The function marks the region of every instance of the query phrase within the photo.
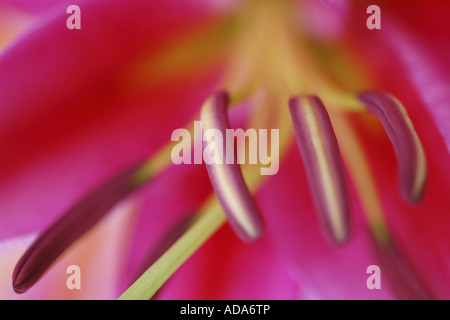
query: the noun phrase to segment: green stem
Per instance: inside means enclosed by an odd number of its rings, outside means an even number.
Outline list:
[[[220,205],[217,200],[214,198],[207,203],[202,213],[200,213],[198,218],[185,234],[183,234],[175,244],[167,251],[133,284],[119,297],[119,300],[149,300],[155,293],[180,266],[217,230],[225,223],[226,219]]]

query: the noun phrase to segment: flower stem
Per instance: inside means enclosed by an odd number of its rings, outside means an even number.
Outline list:
[[[203,210],[198,214],[198,218],[185,234],[184,233],[176,243],[167,251],[132,285],[119,297],[119,300],[149,300],[155,293],[165,282],[201,245],[225,223],[226,219],[219,203],[215,197],[207,202]]]

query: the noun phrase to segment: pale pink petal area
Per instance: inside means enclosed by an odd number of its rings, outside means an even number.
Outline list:
[[[31,24],[33,20],[32,16],[18,9],[11,5],[0,2],[0,55],[4,48],[8,45],[22,32]]]
[[[35,14],[41,14],[45,13],[49,10],[56,8],[66,8],[71,5],[75,5],[82,6],[86,4],[89,0],[86,1],[82,0],[41,0],[37,1],[19,0],[0,0],[0,4],[3,3],[19,8],[24,11],[26,11]],[[188,5],[192,7],[196,6],[216,10],[227,10],[236,6],[237,0],[192,0]],[[177,1],[170,0],[164,2],[171,2],[177,4]],[[165,5],[163,2],[158,5]],[[184,5],[179,0],[178,3]]]
[[[126,263],[125,258],[131,238],[130,230],[134,228],[136,217],[137,203],[131,199],[116,206],[111,215],[95,228],[88,233],[73,245],[70,252],[57,261],[40,282],[24,294],[18,295],[12,290],[11,279],[12,270],[20,256],[26,248],[24,240],[21,247],[7,253],[0,255],[0,261],[2,268],[0,275],[0,299],[55,299],[59,300],[76,299],[115,299],[118,295],[120,276]],[[72,265],[80,266],[80,277],[81,289],[68,289],[67,280],[72,274],[67,273],[67,268]]]
[[[39,15],[44,13],[59,5],[65,6],[66,8],[71,4],[77,4],[73,1],[69,0],[41,0],[37,1],[17,0],[1,0],[0,5],[5,4],[19,9],[30,14]]]
[[[345,30],[347,26],[346,21],[350,12],[351,6],[348,0],[303,0],[299,1],[296,1],[298,13],[298,24],[303,30],[315,37],[325,40],[333,41],[333,39],[340,36]]]
[[[0,143],[2,150],[6,150],[2,157],[0,189],[2,208],[0,219],[0,239],[38,230],[46,226],[90,189],[119,170],[146,158],[169,141],[171,132],[176,128],[183,127],[194,116],[206,95],[215,86],[220,70],[219,61],[202,66],[195,75],[181,70],[171,77],[142,87],[142,80],[152,73],[152,69],[148,70],[148,59],[159,50],[165,49],[166,40],[174,43],[193,30],[204,28],[212,23],[210,17],[216,12],[212,5],[199,2],[194,6],[180,5],[176,0],[159,3],[144,1],[121,2],[97,1],[84,3],[83,22],[84,29],[71,32],[65,26],[66,13],[58,14],[37,23],[0,57],[0,93],[2,97]],[[137,68],[142,72],[129,73]]]
[[[210,300],[235,299],[239,300],[254,299],[260,300],[297,299],[299,295],[298,287],[287,272],[281,260],[269,250],[269,246],[264,238],[250,244],[243,243],[234,233],[228,225],[222,228],[181,267],[159,292],[157,296],[158,299],[206,299]]]
[[[366,272],[368,266],[379,264],[371,248],[370,237],[359,204],[353,200],[351,206],[353,231],[348,242],[345,246],[334,246],[327,240],[317,219],[309,188],[304,182],[306,177],[302,167],[302,161],[296,146],[292,145],[289,153],[280,166],[279,172],[264,184],[257,196],[257,200],[261,202],[261,206],[264,210],[264,217],[267,222],[267,238],[277,256],[284,260],[293,279],[295,279],[300,289],[305,291],[303,298],[322,299],[389,299],[394,297],[387,283],[383,281],[382,290],[369,290],[365,284],[369,276]],[[354,191],[350,187],[349,192],[350,199],[355,197]],[[307,291],[306,288],[315,288]]]

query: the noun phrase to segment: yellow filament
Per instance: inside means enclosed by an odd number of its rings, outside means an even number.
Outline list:
[[[372,233],[380,244],[390,244],[390,239],[386,223],[383,214],[378,194],[372,174],[365,154],[360,141],[349,120],[339,113],[334,113],[332,119],[334,128],[345,163],[355,184],[361,200],[364,210],[363,210],[367,217]]]

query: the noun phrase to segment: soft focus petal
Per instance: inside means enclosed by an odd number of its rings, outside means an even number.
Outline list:
[[[31,14],[37,15],[42,14],[51,9],[59,6],[57,5],[65,6],[65,8],[71,4],[76,4],[72,1],[64,0],[41,0],[37,1],[17,0],[1,0],[0,2],[14,7]]]
[[[143,88],[135,84],[144,73],[130,79],[122,76],[143,63],[155,52],[166,48],[164,44],[170,38],[175,42],[184,35],[210,24],[210,5],[188,6],[180,13],[175,0],[161,4],[145,1],[114,2],[86,2],[89,9],[83,11],[83,23],[87,26],[78,33],[70,33],[65,26],[65,13],[47,18],[46,22],[38,25],[0,57],[0,90],[2,98],[0,147],[7,151],[2,158],[0,190],[2,207],[0,230],[0,239],[44,227],[88,190],[122,168],[146,157],[166,143],[171,131],[184,125],[194,115],[205,96],[215,84],[218,62],[209,65],[195,74],[180,70],[171,77]],[[177,117],[166,117],[167,112],[176,112]]]
[[[13,41],[16,36],[22,32],[29,26],[33,19],[32,17],[14,7],[4,3],[0,2],[0,54],[6,45]]]
[[[327,40],[331,40],[341,35],[341,33],[346,29],[346,19],[349,14],[350,6],[349,1],[345,0],[303,0],[301,1],[297,1],[298,9],[298,22],[302,29],[309,33],[310,35]]]

